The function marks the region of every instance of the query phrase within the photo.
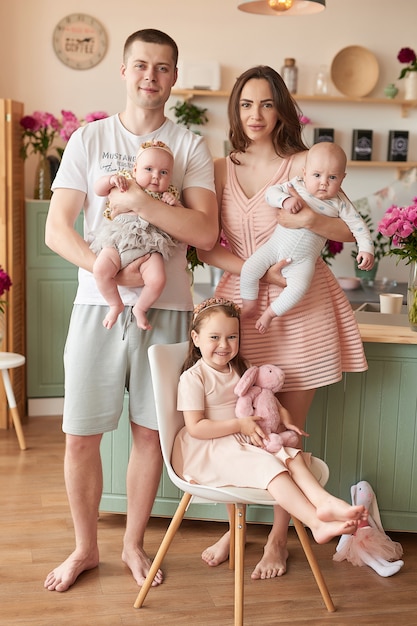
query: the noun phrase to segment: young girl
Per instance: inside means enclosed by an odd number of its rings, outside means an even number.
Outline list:
[[[102,324],[109,329],[114,325],[118,316],[124,309],[115,278],[120,270],[138,257],[151,253],[149,259],[142,263],[140,270],[144,285],[133,310],[139,328],[146,330],[151,329],[146,313],[161,294],[166,282],[164,259],[168,258],[176,244],[170,236],[132,212],[120,214],[113,221],[107,208],[104,215],[109,219],[96,234],[91,249],[98,254],[93,270],[94,276],[101,293],[109,304],[110,309]],[[136,183],[152,196],[174,206],[180,206],[178,192],[171,184],[173,168],[173,154],[166,144],[160,141],[142,143],[137,155],[133,173]],[[100,196],[107,196],[115,186],[121,191],[127,191],[132,176],[128,170],[101,177],[96,183],[95,192]]]
[[[352,506],[326,492],[309,470],[300,449],[283,448],[276,454],[268,453],[262,446],[263,432],[258,424],[259,416],[251,416],[241,419],[235,417],[236,398],[234,388],[246,366],[239,353],[239,308],[233,302],[220,298],[210,298],[196,307],[191,327],[189,351],[179,383],[178,394],[178,409],[184,412],[185,427],[178,433],[174,444],[172,461],[175,471],[187,481],[216,486],[234,486],[267,489],[275,500],[292,515],[299,519],[310,528],[317,543],[325,543],[337,535],[355,533],[359,522],[367,519],[367,512],[364,506]],[[295,431],[300,435],[306,434],[294,425],[286,423],[286,427]]]

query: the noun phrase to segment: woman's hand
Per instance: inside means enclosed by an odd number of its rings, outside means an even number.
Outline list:
[[[279,286],[277,287],[285,288],[287,284],[286,280],[281,272],[283,268],[291,263],[291,259],[286,259],[278,262],[269,268],[260,281]]]
[[[280,225],[286,228],[296,229],[301,228],[310,228],[314,220],[315,213],[308,205],[290,183],[288,186],[288,192],[296,201],[297,211],[293,212],[282,209],[277,209],[277,220]]]

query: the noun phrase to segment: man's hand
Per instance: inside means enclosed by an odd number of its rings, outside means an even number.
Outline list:
[[[141,265],[145,262],[150,258],[150,254],[146,254],[129,264],[121,270],[120,270],[116,276],[116,281],[118,285],[131,288],[142,287],[144,286],[144,282],[141,273]]]
[[[112,219],[120,214],[132,212],[133,213],[139,214],[139,208],[141,204],[141,200],[146,196],[146,192],[133,180],[125,179],[128,184],[126,190],[122,191],[115,187],[111,189],[108,200],[108,206],[110,210]]]

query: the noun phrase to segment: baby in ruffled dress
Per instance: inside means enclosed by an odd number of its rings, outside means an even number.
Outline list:
[[[147,317],[147,312],[163,291],[166,281],[164,259],[168,259],[178,242],[155,226],[149,223],[132,211],[120,214],[113,219],[110,212],[107,208],[104,214],[108,219],[98,231],[90,247],[98,255],[93,267],[93,273],[100,291],[110,308],[102,323],[105,328],[111,329],[124,307],[117,286],[115,278],[119,271],[134,260],[149,253],[150,257],[140,265],[140,271],[144,284],[133,310],[139,328],[146,330],[152,329]],[[114,187],[125,192],[128,188],[128,178],[132,179],[132,174],[137,184],[153,197],[173,206],[181,206],[178,190],[171,184],[174,158],[168,146],[160,141],[149,141],[140,146],[132,173],[127,170],[101,177],[95,184],[95,193],[100,196],[107,196]]]

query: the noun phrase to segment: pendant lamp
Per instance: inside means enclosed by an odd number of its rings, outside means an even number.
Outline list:
[[[239,10],[250,13],[273,16],[292,16],[313,14],[323,11],[326,5],[325,0],[239,0],[238,7]]]

